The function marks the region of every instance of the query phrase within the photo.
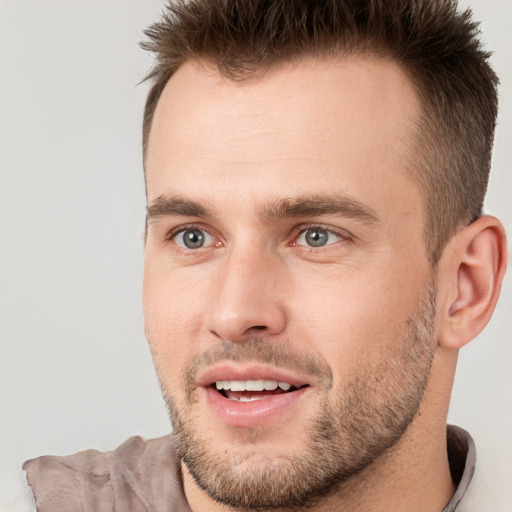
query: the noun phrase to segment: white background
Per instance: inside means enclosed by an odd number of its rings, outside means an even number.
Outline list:
[[[11,492],[22,460],[43,454],[68,454],[88,448],[111,449],[133,434],[156,437],[169,432],[167,417],[143,334],[141,295],[143,249],[144,199],[140,144],[142,111],[147,87],[136,85],[152,62],[138,47],[143,28],[156,19],[163,3],[159,0],[0,0],[0,128],[1,208],[0,501]],[[508,273],[500,305],[486,331],[462,351],[449,420],[468,429],[476,440],[479,463],[500,504],[493,512],[512,511],[512,371],[512,278]],[[512,0],[473,1],[472,6],[482,23],[487,48],[495,51],[493,62],[501,78],[501,107],[492,176],[486,210],[502,219],[512,236],[512,70]]]

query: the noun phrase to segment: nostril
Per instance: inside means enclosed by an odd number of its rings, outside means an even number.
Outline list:
[[[258,336],[260,332],[262,335],[264,331],[268,330],[268,327],[265,325],[255,325],[250,327],[243,333],[246,335],[250,336],[252,332],[252,335]]]

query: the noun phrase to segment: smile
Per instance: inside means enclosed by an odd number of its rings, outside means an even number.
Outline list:
[[[259,400],[289,392],[296,391],[298,388],[289,383],[280,381],[258,379],[260,380],[233,381],[229,380],[221,380],[214,383],[215,388],[225,397],[233,401],[248,402]]]
[[[208,408],[221,423],[227,426],[238,427],[251,427],[292,421],[293,417],[298,413],[297,409],[313,388],[309,380],[288,371],[259,365],[253,365],[241,367],[229,364],[216,366],[205,371],[197,380],[197,388],[203,398]]]

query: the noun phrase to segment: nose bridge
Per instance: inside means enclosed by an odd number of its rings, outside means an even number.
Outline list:
[[[239,243],[229,249],[218,269],[217,281],[213,284],[214,290],[210,305],[209,320],[210,331],[223,340],[236,341],[248,335],[260,335],[279,334],[286,326],[286,317],[283,299],[285,273],[281,267],[279,256],[261,246],[255,248],[254,243],[245,244]]]

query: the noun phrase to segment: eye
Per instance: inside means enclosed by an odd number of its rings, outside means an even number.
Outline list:
[[[331,244],[339,241],[343,239],[341,236],[329,230],[323,228],[317,227],[313,227],[305,230],[301,232],[296,241],[296,245],[308,246],[316,248]]]
[[[188,228],[180,231],[172,237],[177,246],[186,249],[192,250],[201,248],[207,246],[211,245],[214,241],[214,237],[212,236],[204,230],[196,228]]]

